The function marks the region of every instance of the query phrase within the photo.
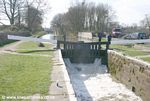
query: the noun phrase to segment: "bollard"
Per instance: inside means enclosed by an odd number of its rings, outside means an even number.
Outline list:
[[[101,41],[103,34],[101,31],[99,34],[98,32],[99,42],[99,51],[101,48]]]
[[[107,39],[106,50],[110,49],[109,48],[109,46],[111,43],[112,36],[110,35],[108,35]]]

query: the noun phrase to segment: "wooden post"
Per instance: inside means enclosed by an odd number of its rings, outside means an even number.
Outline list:
[[[60,49],[60,43],[57,39],[57,49]]]
[[[110,43],[111,45],[111,40],[112,36],[110,35],[108,35],[107,39],[106,50],[110,49],[109,48]]]
[[[101,31],[98,35],[99,39],[99,51],[101,48],[101,41],[103,34]]]
[[[106,44],[106,59],[107,63],[106,63],[108,71],[109,74],[108,60],[108,53],[109,45],[111,44],[111,40],[112,36],[110,35],[108,35],[107,40],[108,40]]]

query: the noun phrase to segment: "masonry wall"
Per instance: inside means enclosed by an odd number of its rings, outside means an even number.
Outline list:
[[[108,63],[109,71],[116,79],[120,81],[124,84],[130,89],[134,92],[135,92],[136,95],[140,96],[143,100],[144,101],[150,101],[150,64],[142,61],[142,60],[135,59],[127,56],[125,56],[121,54],[114,51],[109,51],[108,54]]]

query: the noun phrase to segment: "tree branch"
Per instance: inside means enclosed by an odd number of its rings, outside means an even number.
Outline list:
[[[0,23],[0,24],[5,25],[7,25],[1,22]]]

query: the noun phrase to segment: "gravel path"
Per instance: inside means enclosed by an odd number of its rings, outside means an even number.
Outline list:
[[[3,53],[5,51],[13,51],[11,52],[15,51],[18,45],[24,42],[25,41],[17,41],[17,42],[9,44],[5,46],[0,48],[0,53]]]

